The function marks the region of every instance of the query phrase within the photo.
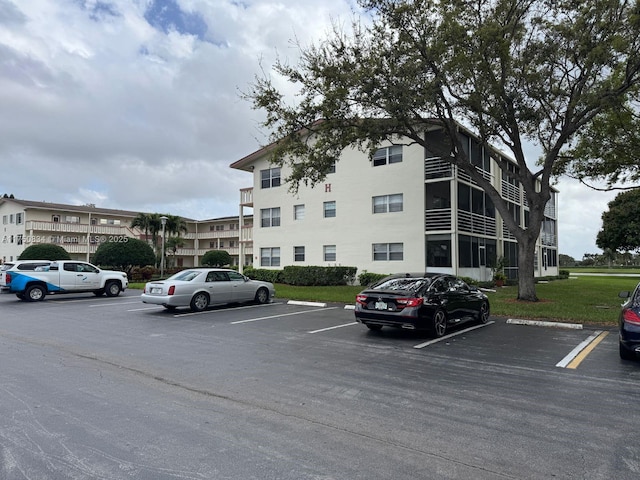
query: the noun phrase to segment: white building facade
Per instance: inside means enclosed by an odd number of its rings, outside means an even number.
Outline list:
[[[253,266],[257,268],[282,268],[287,265],[356,266],[358,270],[384,274],[402,272],[438,271],[490,281],[498,259],[503,259],[508,277],[517,277],[517,244],[486,194],[465,174],[438,158],[430,157],[419,144],[405,145],[400,138],[397,142],[381,145],[373,158],[354,148],[345,149],[335,168],[322,183],[312,188],[301,185],[296,195],[290,193],[285,180],[290,171],[270,164],[268,146],[234,163],[231,167],[253,173],[253,187],[242,191],[241,214],[244,206],[252,206],[254,215],[253,244]],[[514,216],[524,226],[529,218],[523,189],[501,173],[497,165],[469,133],[461,130],[460,137],[472,162],[508,201]],[[558,275],[557,232],[557,192],[554,191],[546,211],[546,217],[536,249],[536,276]],[[442,141],[441,133],[435,131],[427,133],[427,141]]]

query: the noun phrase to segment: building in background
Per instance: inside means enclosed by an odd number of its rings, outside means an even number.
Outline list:
[[[372,158],[355,148],[347,148],[323,183],[312,188],[301,184],[297,194],[291,194],[285,180],[290,171],[269,163],[271,146],[267,146],[233,163],[230,167],[252,173],[254,186],[242,190],[240,212],[246,205],[253,208],[255,223],[253,234],[253,266],[259,268],[281,268],[288,265],[356,266],[359,272],[383,273],[435,271],[474,278],[481,281],[490,280],[497,263],[504,263],[507,276],[515,279],[518,268],[518,244],[504,224],[488,196],[470,177],[439,157],[430,157],[422,146],[399,141],[382,145]],[[471,161],[508,201],[514,217],[523,227],[528,220],[528,210],[523,188],[502,172],[489,153],[470,132],[460,127],[460,139]],[[557,191],[553,191],[545,213],[545,220],[536,246],[535,275],[540,276],[558,275]],[[424,133],[427,144],[446,145],[443,133],[435,129]],[[498,154],[518,169],[516,163],[494,150],[491,154]]]
[[[99,208],[93,205],[71,205],[21,200],[6,195],[0,198],[0,215],[2,231],[0,246],[0,260],[9,261],[17,259],[24,249],[33,244],[50,243],[63,247],[73,259],[88,261],[101,243],[108,241],[121,241],[126,238],[145,239],[145,232],[130,226],[133,220],[140,212]],[[167,266],[198,266],[201,258],[208,250],[226,250],[237,264],[240,254],[240,241],[242,234],[238,217],[225,217],[199,221],[185,218],[187,232],[180,234],[182,241],[179,247],[167,249]],[[244,247],[247,252],[251,252],[251,233],[252,217],[248,216],[243,219],[244,231]]]

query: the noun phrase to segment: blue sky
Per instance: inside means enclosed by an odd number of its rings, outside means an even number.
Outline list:
[[[251,186],[250,174],[229,169],[229,164],[258,149],[268,139],[258,124],[262,115],[239,97],[264,67],[268,70],[278,56],[295,63],[298,54],[292,40],[307,44],[325,37],[333,20],[349,23],[354,0],[0,0],[0,193],[11,193],[22,199],[77,204],[93,203],[100,207],[166,213],[199,219],[238,215],[239,189]],[[560,191],[560,252],[580,259],[584,253],[598,253],[594,238],[601,225],[600,216],[615,193],[597,193],[564,179],[556,186]]]

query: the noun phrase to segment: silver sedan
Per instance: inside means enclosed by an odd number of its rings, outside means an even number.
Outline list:
[[[252,301],[263,304],[269,302],[275,295],[275,289],[273,283],[253,280],[233,270],[216,268],[190,268],[177,273],[165,280],[149,282],[145,286],[144,292],[141,297],[143,303],[161,305],[167,309],[172,310],[178,307],[189,307],[194,311],[202,311],[210,305],[247,302]]]

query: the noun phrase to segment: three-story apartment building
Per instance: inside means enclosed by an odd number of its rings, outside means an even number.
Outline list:
[[[355,148],[347,148],[323,183],[312,188],[301,185],[296,195],[290,194],[285,180],[289,171],[270,164],[269,145],[233,163],[230,167],[253,173],[253,187],[243,191],[241,205],[253,206],[255,221],[253,236],[254,266],[264,268],[281,268],[287,265],[345,265],[358,267],[358,271],[381,273],[436,271],[489,280],[499,259],[504,261],[506,275],[515,279],[518,266],[517,243],[504,224],[488,196],[469,176],[441,158],[430,156],[422,146],[400,140],[382,145],[372,158]],[[528,209],[522,187],[501,171],[489,153],[470,132],[460,127],[460,138],[470,160],[507,200],[514,217],[522,227],[528,223]],[[554,190],[545,212],[545,219],[536,249],[536,276],[558,275],[557,192]],[[424,133],[426,141],[443,144],[442,132],[436,129]],[[513,169],[518,168],[516,162],[510,161]]]
[[[131,227],[132,221],[140,212],[99,208],[93,205],[72,205],[16,199],[7,195],[0,198],[0,213],[2,236],[0,243],[0,260],[9,261],[17,259],[24,249],[33,244],[49,243],[59,245],[65,249],[73,259],[88,261],[101,243],[109,241],[122,241],[128,238],[145,239],[145,233],[139,229]],[[187,227],[187,232],[179,233],[182,241],[178,247],[167,249],[167,265],[182,267],[198,266],[203,255],[210,250],[226,250],[231,256],[236,265],[240,256],[240,243],[242,238],[244,251],[252,253],[251,233],[252,217],[246,215],[241,223],[238,217],[226,217],[203,220],[184,219]],[[252,260],[249,254],[247,261]]]

